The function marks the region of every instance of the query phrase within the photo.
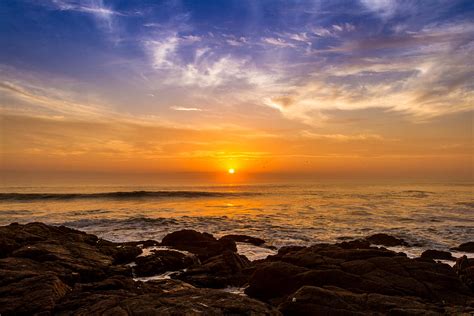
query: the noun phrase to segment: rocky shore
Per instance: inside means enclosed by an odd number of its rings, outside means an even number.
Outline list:
[[[252,261],[237,252],[236,242],[265,247],[265,241],[251,236],[228,235],[218,239],[209,234],[188,230],[172,232],[159,241],[150,240],[124,243],[115,243],[101,239],[96,236],[62,226],[50,226],[39,222],[24,225],[16,224],[0,227],[0,315],[7,315],[283,315],[443,315],[472,315],[474,311],[474,260],[466,257],[454,258],[449,252],[428,250],[419,258],[409,259],[405,254],[388,250],[382,246],[408,245],[404,240],[384,234],[377,234],[361,239],[332,244],[316,244],[309,247],[290,246],[279,249],[278,253],[261,260]],[[468,252],[473,251],[473,242],[455,248]],[[453,267],[436,260],[456,260]],[[240,289],[242,294],[231,293],[230,289]]]

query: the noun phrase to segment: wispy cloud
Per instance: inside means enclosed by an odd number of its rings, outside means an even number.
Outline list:
[[[98,27],[99,27],[111,35],[113,35],[114,40],[117,41],[119,38],[119,34],[117,34],[117,17],[126,16],[126,14],[122,12],[115,10],[110,6],[105,5],[103,0],[53,0],[51,1],[53,8],[62,11],[70,11],[82,13],[91,15],[95,20]]]
[[[262,39],[262,42],[273,46],[280,47],[295,47],[295,45],[284,40],[280,38],[266,37]]]
[[[200,108],[192,107],[189,107],[173,106],[170,108],[176,111],[189,111],[193,112],[198,111],[196,112],[204,111]]]

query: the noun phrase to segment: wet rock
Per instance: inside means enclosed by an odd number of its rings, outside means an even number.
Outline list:
[[[263,239],[255,237],[244,235],[238,235],[232,234],[230,235],[226,235],[220,238],[220,240],[231,240],[235,242],[239,242],[251,244],[257,246],[263,245],[266,242]]]
[[[89,285],[76,287],[73,292],[63,299],[56,307],[54,313],[58,315],[143,315],[261,315],[281,315],[277,310],[261,302],[249,298],[212,289],[197,289],[176,280],[149,281],[145,283],[132,281],[115,277],[114,279],[104,281]]]
[[[474,242],[467,242],[457,246],[459,247],[452,248],[452,250],[464,252],[474,253]]]
[[[467,256],[463,256],[457,260],[453,268],[459,276],[462,281],[472,290],[474,291],[474,258],[467,258]]]
[[[467,306],[473,302],[473,293],[459,279],[450,266],[432,261],[410,259],[383,248],[353,249],[345,249],[335,245],[320,244],[305,248],[286,249],[274,256],[269,257],[257,265],[254,273],[249,281],[249,287],[244,291],[248,295],[277,305],[286,299],[291,294],[303,286],[325,287],[334,286],[351,292],[406,297],[414,297],[421,301],[432,302],[443,305],[454,305]]]
[[[138,256],[142,253],[142,249],[135,245],[127,243],[125,244],[119,243],[115,243],[101,239],[97,242],[97,246],[101,252],[112,257],[114,264],[124,264],[132,262]]]
[[[449,253],[451,252],[437,250],[426,250],[421,254],[421,258],[434,259],[447,260],[451,260],[453,261],[457,259],[451,255],[453,254]]]
[[[1,259],[3,265],[17,261],[22,263],[22,269],[29,271],[53,272],[64,282],[69,285],[79,282],[87,282],[99,280],[114,274],[131,275],[131,269],[123,266],[114,265],[114,256],[121,251],[116,244],[111,243],[106,246],[102,245],[96,236],[61,226],[50,226],[40,223],[31,223],[24,225],[11,225],[0,227],[0,236],[15,243],[15,247],[7,251],[7,258]],[[11,265],[9,270],[17,270],[17,266]]]
[[[377,234],[375,234],[370,236],[366,238],[366,240],[373,244],[377,245],[381,245],[389,247],[398,246],[410,246],[407,242],[402,239],[386,234],[382,233],[381,233]]]
[[[203,261],[214,256],[218,255],[227,250],[235,252],[237,251],[236,245],[233,240],[217,240],[213,235],[206,233],[201,233],[194,230],[183,230],[171,233],[165,236],[162,241],[162,245],[169,246],[173,248],[190,252],[196,254],[202,262]]]
[[[124,245],[140,247],[141,248],[148,248],[158,246],[161,244],[157,241],[153,240],[145,240],[143,241],[137,241],[125,242],[123,243]]]
[[[293,294],[289,296],[287,300],[279,306],[279,310],[285,315],[368,315],[428,315],[439,315],[444,314],[445,310],[436,305],[421,301],[419,299],[413,298],[375,294],[358,294],[335,287],[329,287],[325,288],[309,286],[304,286]]]
[[[161,274],[168,271],[175,271],[183,269],[188,267],[194,264],[198,263],[197,258],[193,256],[187,255],[177,251],[167,250],[157,250],[159,251],[154,251],[152,255],[142,257],[138,257],[135,261],[136,266],[133,269],[135,275],[140,277],[156,275]]]
[[[48,314],[53,310],[57,302],[69,292],[70,288],[58,278],[55,274],[51,273],[38,274],[33,272],[6,271],[0,270],[0,315],[32,315],[36,313],[41,312]]]
[[[200,265],[196,265],[191,267],[184,272],[175,276],[174,277],[199,287],[222,288],[229,286],[233,286],[240,287],[247,283],[250,275],[243,270],[250,267],[250,262],[246,257],[230,251],[226,251],[219,255],[208,259]]]

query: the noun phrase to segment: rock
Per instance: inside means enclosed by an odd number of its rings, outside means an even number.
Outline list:
[[[363,293],[405,297],[413,297],[422,302],[440,304],[445,306],[452,305],[467,306],[473,303],[473,293],[459,279],[450,266],[432,261],[411,259],[383,248],[371,247],[367,249],[345,249],[336,245],[319,244],[310,247],[302,248],[285,249],[274,256],[270,256],[256,265],[254,272],[245,291],[248,295],[277,305],[287,299],[289,295],[303,286],[324,287],[331,286],[359,294]]]
[[[474,258],[467,258],[467,256],[463,256],[457,260],[453,268],[456,272],[460,278],[470,289],[474,291]]]
[[[373,244],[378,245],[383,245],[388,247],[399,246],[409,246],[409,244],[402,239],[391,236],[383,233],[378,233],[380,234],[375,234],[370,236],[366,238],[366,240]]]
[[[200,265],[195,265],[191,267],[184,272],[175,276],[174,277],[199,287],[218,288],[223,288],[229,286],[233,286],[240,287],[247,283],[250,276],[249,274],[243,271],[250,266],[250,262],[246,257],[230,251],[226,251],[219,255],[208,259]]]
[[[421,301],[415,298],[374,294],[359,294],[335,287],[331,287],[325,288],[309,286],[303,286],[293,294],[289,296],[287,300],[279,306],[279,310],[285,315],[369,315],[439,315],[444,314],[445,310],[436,305]]]
[[[183,269],[188,267],[199,262],[197,260],[194,256],[187,255],[177,251],[167,250],[160,250],[158,251],[154,251],[152,255],[142,257],[138,257],[135,261],[136,267],[135,265],[133,269],[135,274],[140,277],[156,275],[161,274],[168,271],[175,271]]]
[[[120,258],[122,251],[119,244],[107,242],[101,242],[96,236],[61,226],[50,226],[40,223],[31,223],[24,225],[16,224],[0,227],[0,236],[15,246],[6,251],[7,258],[1,259],[3,265],[11,264],[8,269],[14,271],[20,269],[13,262],[21,262],[23,271],[32,271],[52,272],[64,282],[70,286],[77,282],[88,282],[100,280],[114,274],[120,274],[131,275],[131,268],[114,264],[116,260]],[[131,251],[127,247],[127,252]]]
[[[152,315],[281,315],[277,310],[263,303],[249,298],[212,289],[197,289],[176,280],[167,280],[143,282],[134,282],[129,279],[115,277],[115,278],[88,285],[76,287],[72,293],[61,300],[54,310],[55,315]]]
[[[202,233],[192,230],[182,230],[171,233],[165,236],[162,241],[162,245],[169,246],[173,248],[190,252],[196,254],[199,258],[202,261],[220,254],[226,250],[237,252],[236,243],[232,240],[218,240],[208,233]]]
[[[357,239],[355,240],[347,241],[343,241],[343,242],[336,244],[340,247],[346,249],[365,249],[370,248],[371,243],[369,241],[361,239]]]
[[[142,249],[136,245],[128,243],[115,243],[101,239],[97,242],[97,246],[102,253],[112,256],[114,264],[124,264],[132,262],[138,256],[142,253]]]
[[[231,240],[235,242],[239,242],[251,244],[257,246],[263,245],[265,242],[265,240],[255,237],[253,237],[245,235],[234,235],[230,234],[232,235],[226,235],[220,238],[220,240]]]
[[[65,296],[71,289],[52,273],[37,274],[33,272],[14,272],[10,271],[6,272],[2,270],[0,273],[0,315],[30,315],[41,312],[48,314],[53,310],[58,300]]]
[[[474,242],[467,242],[462,244],[457,247],[450,249],[452,250],[464,252],[474,253]]]
[[[436,259],[447,260],[451,260],[453,261],[457,259],[455,258],[454,258],[450,252],[437,250],[426,250],[421,254],[421,258]]]
[[[245,292],[248,296],[267,301],[273,298],[285,297],[293,292],[303,285],[301,283],[297,276],[308,271],[308,269],[284,262],[272,262],[259,265],[249,281],[249,287],[245,288]]]

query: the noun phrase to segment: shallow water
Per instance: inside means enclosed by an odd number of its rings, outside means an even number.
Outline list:
[[[219,236],[227,234],[246,234],[263,238],[270,244],[278,247],[291,244],[305,245],[318,242],[331,242],[340,241],[342,237],[360,237],[379,232],[383,232],[401,237],[418,246],[409,250],[415,255],[427,248],[445,250],[474,239],[474,209],[473,184],[386,184],[382,185],[356,184],[319,184],[287,185],[147,187],[2,187],[0,194],[0,225],[16,222],[40,221],[53,224],[61,224],[86,231],[114,241],[153,239],[160,240],[167,233],[185,228],[208,232]],[[253,248],[241,247],[243,252],[256,258],[269,249],[262,249],[260,254]]]

